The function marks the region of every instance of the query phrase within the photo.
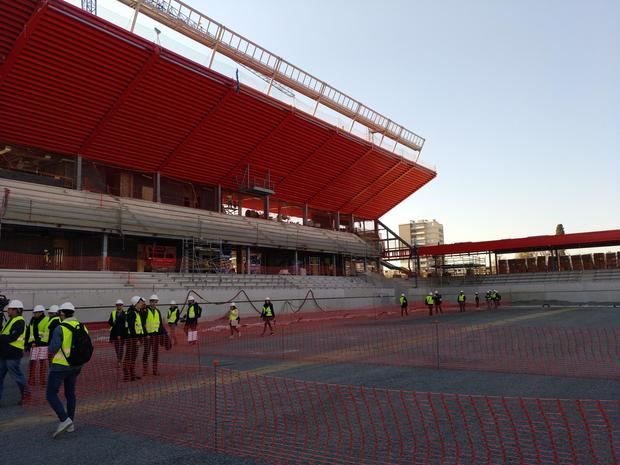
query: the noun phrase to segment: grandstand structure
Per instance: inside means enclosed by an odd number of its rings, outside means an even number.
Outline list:
[[[437,173],[417,161],[425,139],[179,1],[121,2],[135,7],[135,17],[142,12],[198,41],[244,66],[266,75],[270,85],[265,93],[195,62],[62,0],[26,0],[0,3],[0,182],[1,267],[29,269],[194,272],[350,276],[362,271],[379,271],[386,252],[379,233],[381,216],[433,179]],[[315,100],[315,112],[303,112],[269,94],[276,83]],[[316,110],[320,105],[340,113],[352,122],[346,129],[322,120]],[[368,137],[359,137],[359,127],[366,129]],[[96,2],[85,2],[91,12]],[[396,147],[407,149],[408,155],[401,154]]]

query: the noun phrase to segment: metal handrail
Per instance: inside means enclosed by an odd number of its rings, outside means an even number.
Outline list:
[[[213,49],[210,66],[217,51],[221,54],[294,90],[320,103],[365,126],[372,132],[379,134],[418,152],[423,148],[425,139],[319,79],[210,18],[180,0],[117,0],[136,10],[135,16],[141,12],[175,30]]]

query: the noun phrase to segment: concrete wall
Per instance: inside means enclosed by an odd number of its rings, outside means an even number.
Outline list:
[[[510,283],[495,283],[488,287],[484,284],[434,287],[430,287],[425,280],[421,280],[417,289],[410,287],[406,291],[410,296],[409,301],[421,302],[428,291],[438,289],[442,294],[446,302],[456,302],[456,296],[460,290],[465,291],[469,301],[473,301],[474,293],[478,292],[482,301],[484,301],[484,294],[490,289],[495,289],[502,295],[502,299],[518,304],[593,304],[620,305],[620,279],[592,280],[587,278],[578,281],[556,282],[532,281],[520,283],[516,282]]]

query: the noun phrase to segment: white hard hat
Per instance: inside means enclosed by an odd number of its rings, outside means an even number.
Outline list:
[[[271,300],[270,297],[266,297],[265,300],[270,301]]]
[[[236,307],[236,304],[233,302],[231,302],[230,305],[230,307]]]
[[[190,295],[187,300],[190,301],[195,301],[195,300],[194,296]]]
[[[461,290],[460,293],[463,293],[465,291]]]
[[[74,305],[70,302],[66,302],[62,304],[61,304],[59,308],[60,311],[66,310],[69,311],[75,311],[75,309]]]
[[[13,308],[14,309],[23,309],[24,307],[22,301],[18,300],[11,300],[8,305],[7,308],[9,309]]]
[[[124,305],[124,304],[123,300],[119,299],[118,299],[115,304],[118,305]]]
[[[59,306],[55,304],[53,305],[51,305],[48,310],[48,313],[57,313],[59,310]]]
[[[172,300],[170,301],[170,305],[176,305],[176,301]]]
[[[142,300],[143,300],[142,297],[136,295],[131,298],[131,301],[132,305],[136,305],[138,303]]]
[[[33,312],[43,312],[45,311],[45,307],[42,305],[36,305],[33,310]]]
[[[405,293],[401,293],[401,296],[405,296]]]
[[[158,295],[154,294],[150,296],[149,300],[152,301],[159,301]]]

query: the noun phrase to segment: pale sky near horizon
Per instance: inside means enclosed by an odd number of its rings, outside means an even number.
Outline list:
[[[620,198],[620,46],[620,1],[452,1],[414,0],[293,2],[282,0],[238,0],[231,2],[207,0],[185,0],[188,4],[426,138],[422,159],[437,169],[438,177],[382,218],[392,228],[411,219],[436,219],[444,224],[446,242],[473,241],[554,233],[556,224],[563,223],[567,233],[620,228],[618,209]]]

